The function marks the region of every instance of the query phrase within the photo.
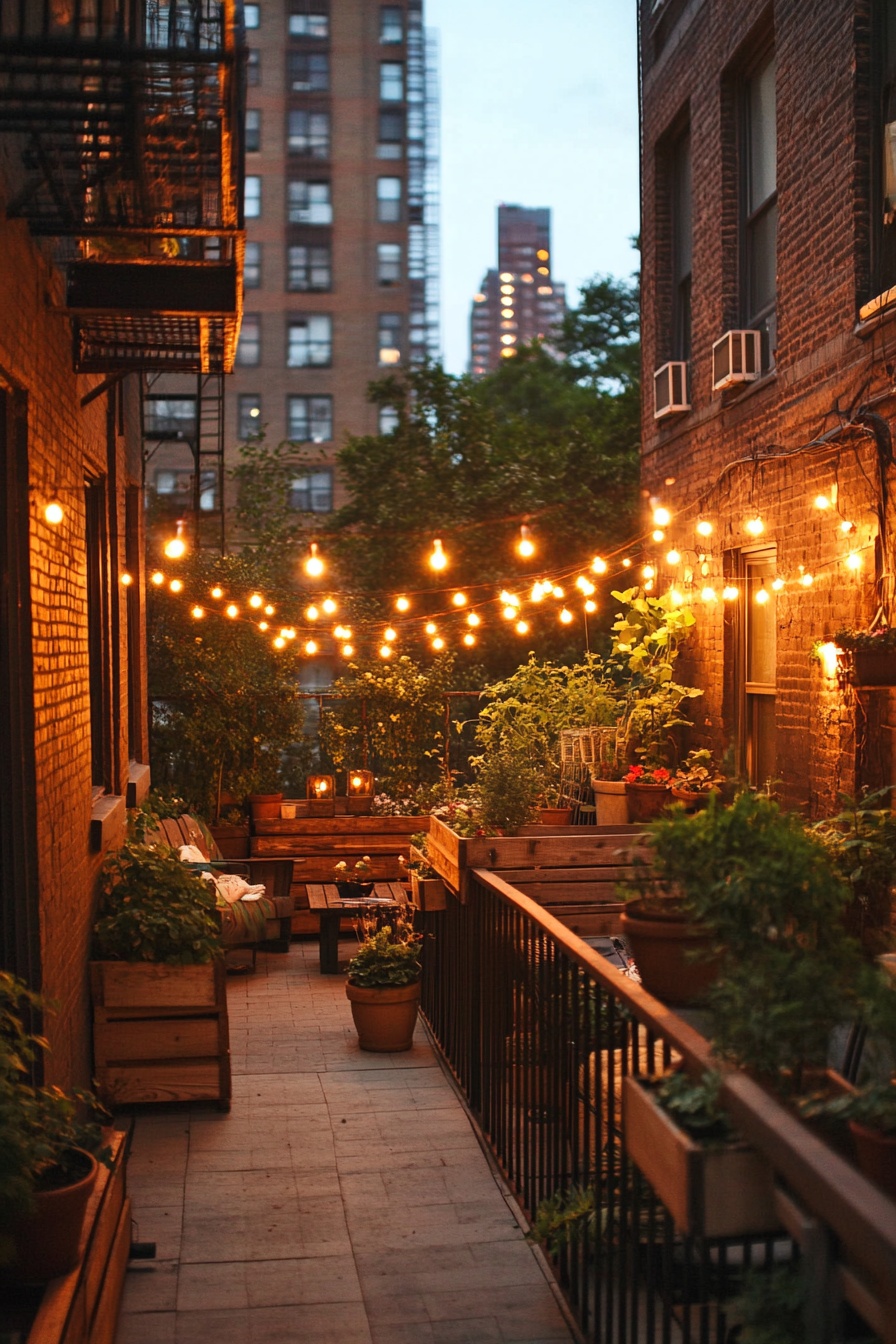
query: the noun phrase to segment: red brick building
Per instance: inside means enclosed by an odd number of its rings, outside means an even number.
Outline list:
[[[720,750],[733,746],[738,764],[757,785],[774,778],[786,803],[816,812],[831,811],[838,791],[891,780],[893,713],[887,691],[856,691],[810,656],[814,645],[844,628],[896,621],[893,599],[892,427],[896,411],[892,364],[896,346],[896,179],[891,148],[896,130],[896,5],[859,0],[726,4],[721,0],[642,0],[640,7],[643,215],[643,485],[653,505],[672,511],[664,539],[651,545],[658,589],[674,584],[696,603],[698,631],[682,667],[682,676],[705,688],[693,737]]]
[[[135,5],[74,6],[42,2],[0,9],[0,412],[0,904],[0,964],[55,1001],[59,1010],[46,1024],[53,1082],[89,1084],[91,1072],[87,967],[99,872],[105,853],[123,839],[126,803],[138,802],[149,788],[145,672],[141,404],[143,370],[164,367],[224,373],[232,364],[238,330],[241,285],[240,172],[239,54],[234,4],[176,4],[144,13]]]

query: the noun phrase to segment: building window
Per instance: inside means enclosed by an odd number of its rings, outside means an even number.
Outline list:
[[[402,63],[394,62],[380,62],[380,102],[402,102],[404,98],[404,67]]]
[[[380,313],[378,320],[377,347],[378,351],[378,361],[380,365],[390,365],[399,363],[401,359],[402,318],[400,314],[390,313]]]
[[[380,406],[378,414],[378,430],[379,434],[384,435],[391,434],[397,429],[399,422],[399,416],[397,408],[390,406]]]
[[[293,92],[328,92],[330,84],[330,76],[329,55],[325,52],[301,51],[289,51],[288,56],[288,88]]]
[[[378,177],[377,182],[377,217],[379,223],[400,222],[401,215],[402,179],[398,177]]]
[[[287,291],[328,291],[331,287],[331,249],[329,245],[310,246],[306,245],[293,245],[288,247],[287,264]]]
[[[397,243],[379,243],[377,247],[377,280],[380,285],[392,285],[400,282],[402,277],[402,254],[401,245]]]
[[[105,478],[88,482],[85,489],[85,541],[86,557],[88,670],[92,783],[95,791],[109,791],[112,785],[113,763],[112,718],[112,687],[110,657],[110,606],[107,531],[107,496]]]
[[[261,287],[261,277],[262,246],[259,242],[246,242],[245,246],[244,265],[244,289],[252,289]]]
[[[776,65],[773,53],[766,57],[745,82],[743,99],[744,193],[742,217],[742,238],[744,265],[742,300],[745,326],[762,331],[763,369],[773,368],[776,343],[776,242],[777,220],[776,165]]]
[[[260,50],[253,48],[249,48],[247,55],[247,82],[249,86],[257,86],[261,83],[260,62]]]
[[[400,111],[383,111],[379,113],[378,143],[376,152],[379,159],[401,159],[403,152],[403,146],[405,134],[405,120],[404,113]]]
[[[330,124],[329,113],[304,109],[290,109],[288,115],[288,148],[290,153],[318,159],[325,159],[329,157],[330,147]]]
[[[872,51],[878,54],[873,82],[873,100],[871,112],[872,142],[872,178],[870,195],[872,214],[871,229],[872,251],[872,297],[883,294],[896,283],[896,0],[886,0],[873,8],[876,15],[876,31],[872,30]]]
[[[332,511],[333,505],[333,485],[332,472],[328,470],[313,471],[294,479],[290,487],[289,500],[290,507],[300,512],[325,513]]]
[[[154,480],[154,487],[157,500],[169,517],[180,517],[192,510],[194,474],[190,469],[161,468],[156,470]],[[202,512],[212,512],[216,509],[217,489],[216,471],[211,470],[200,473],[200,483],[199,506]]]
[[[387,5],[380,8],[380,43],[385,44],[395,44],[403,42],[404,38],[403,9],[399,6]]]
[[[288,323],[287,367],[293,368],[304,367],[326,367],[330,365],[332,357],[332,319],[330,315],[315,314],[302,317],[291,318]]]
[[[262,180],[260,176],[248,174],[245,178],[244,201],[244,212],[245,218],[258,218],[261,214],[261,200]]]
[[[245,115],[245,148],[247,152],[258,152],[261,147],[261,112],[257,109],[247,109]]]
[[[320,182],[293,179],[289,181],[287,187],[287,204],[288,222],[295,224],[328,225],[332,223],[333,216],[331,200],[331,187],[329,182]]]
[[[255,3],[248,3],[243,6],[244,27],[248,30],[254,30],[260,28],[260,5]]]
[[[329,17],[327,13],[317,12],[294,13],[289,16],[288,32],[290,36],[317,39],[326,39],[329,35]]]
[[[196,423],[196,401],[193,397],[177,398],[150,396],[144,400],[144,433],[148,436],[164,439],[193,439]]]
[[[287,438],[293,442],[326,442],[333,439],[333,405],[331,396],[289,396],[287,402]]]
[[[671,160],[671,248],[672,272],[671,355],[676,360],[689,360],[691,349],[692,212],[692,179],[690,131],[681,135],[673,148]]]
[[[259,364],[260,360],[261,328],[261,318],[259,313],[244,313],[242,320],[236,354],[236,363],[243,367],[255,366]]]
[[[261,398],[256,394],[239,394],[238,399],[238,436],[242,441],[260,433],[262,429],[261,410]]]
[[[776,575],[775,550],[767,549],[761,552],[748,553],[741,556],[744,598],[742,606],[743,636],[740,707],[742,719],[741,743],[744,769],[751,785],[759,787],[776,778],[776,594],[771,585]],[[758,593],[767,594],[767,600],[756,601]]]

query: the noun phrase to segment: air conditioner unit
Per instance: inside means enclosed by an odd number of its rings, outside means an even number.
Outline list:
[[[761,333],[757,330],[734,330],[728,332],[712,346],[713,378],[713,391],[720,391],[736,385],[756,380],[761,374]]]
[[[687,397],[687,364],[682,361],[672,361],[663,365],[654,372],[655,405],[654,418],[658,420],[664,417],[691,410]]]

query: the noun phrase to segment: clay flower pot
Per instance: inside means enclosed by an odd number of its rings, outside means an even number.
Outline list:
[[[591,785],[595,797],[596,819],[597,826],[608,826],[627,825],[629,821],[628,803],[626,795],[626,786],[622,780],[605,780],[592,776]]]
[[[346,994],[351,1004],[353,1018],[358,1035],[360,1048],[371,1052],[390,1053],[408,1051],[412,1046],[420,993],[420,980],[407,985],[382,988],[357,986],[348,981],[346,985]]]
[[[716,960],[694,959],[695,953],[707,950],[710,945],[708,936],[690,924],[676,902],[634,900],[628,903],[620,918],[622,933],[630,947],[644,988],[664,1002],[675,1005],[684,1005],[698,1001],[717,977],[718,967]]]
[[[571,825],[573,818],[573,807],[544,807],[539,810],[539,821],[541,825],[554,827]]]
[[[83,1176],[72,1184],[36,1192],[34,1212],[15,1230],[15,1269],[24,1282],[44,1282],[73,1270],[79,1264],[81,1235],[88,1204],[98,1173],[97,1161],[88,1153],[77,1148],[78,1157],[82,1158]]]
[[[635,783],[625,782],[629,821],[633,824],[648,822],[658,817],[671,798],[671,791],[665,783]]]

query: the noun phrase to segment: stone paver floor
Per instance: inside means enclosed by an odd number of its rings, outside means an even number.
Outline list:
[[[116,1344],[398,1344],[569,1341],[573,1338],[551,1279],[525,1236],[506,1190],[485,1156],[459,1097],[441,1067],[420,1022],[411,1052],[381,1056],[359,1051],[341,976],[320,976],[316,941],[294,943],[288,955],[259,955],[256,973],[227,978],[233,1075],[233,1105],[229,1115],[201,1105],[139,1112],[127,1171],[138,1239],[157,1242],[156,1261],[131,1263]]]

